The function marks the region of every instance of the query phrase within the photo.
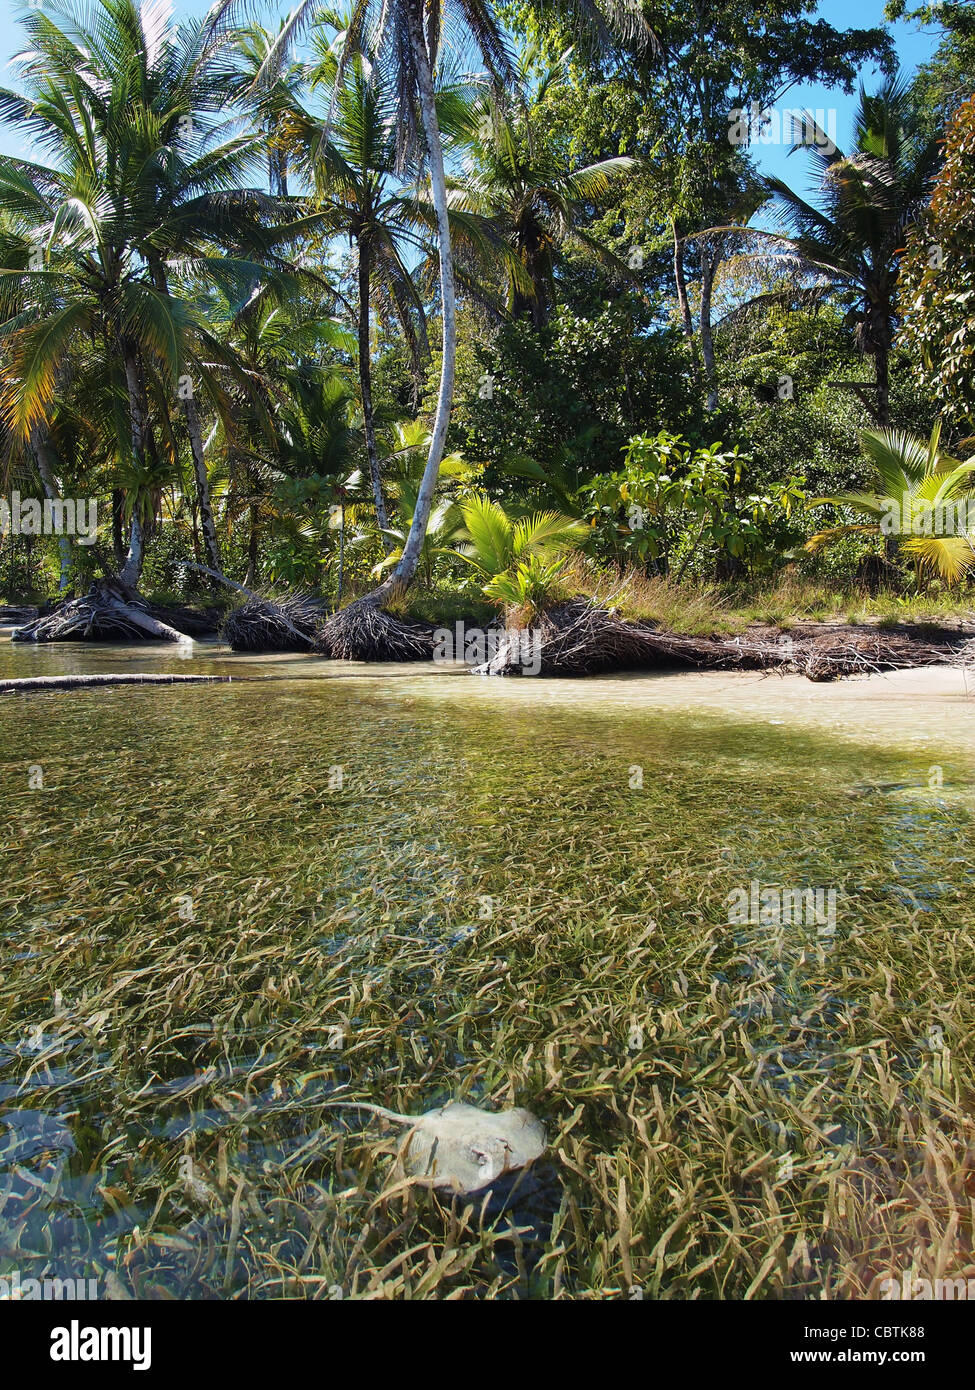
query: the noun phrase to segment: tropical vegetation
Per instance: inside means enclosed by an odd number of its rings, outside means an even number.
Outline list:
[[[971,46],[964,19],[948,16],[941,50],[915,78],[896,69],[889,32],[810,23],[794,0],[776,0],[756,36],[735,0],[699,6],[510,5],[463,0],[443,35],[440,6],[400,0],[378,12],[365,0],[336,13],[305,1],[268,28],[241,19],[229,0],[192,19],[156,0],[67,1],[23,14],[26,47],[0,100],[0,119],[16,152],[0,156],[0,412],[7,493],[98,501],[97,543],[10,531],[3,585],[12,597],[71,596],[106,575],[127,591],[224,601],[230,587],[314,590],[326,611],[355,600],[447,611],[489,597],[500,606],[565,594],[565,557],[581,551],[590,567],[750,591],[787,573],[794,581],[855,586],[871,553],[887,552],[886,587],[906,593],[968,583],[968,533],[932,556],[859,525],[881,430],[894,451],[941,423],[946,457],[963,456],[971,422]],[[848,143],[831,144],[809,115],[794,157],[814,175],[811,193],[760,171],[760,130],[744,143],[728,140],[729,111],[770,106],[796,81],[861,87]],[[834,507],[829,547],[811,497]],[[485,565],[486,527],[508,538]],[[525,540],[540,520],[555,528],[543,547]],[[662,99],[683,118],[660,125]]]

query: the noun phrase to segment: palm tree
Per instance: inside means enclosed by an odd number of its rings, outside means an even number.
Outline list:
[[[323,356],[349,355],[355,347],[353,335],[324,311],[321,302],[299,293],[295,282],[286,280],[263,286],[240,308],[226,302],[215,314],[218,332],[231,359],[242,368],[229,379],[230,409],[221,416],[221,444],[229,480],[228,511],[232,517],[246,507],[249,518],[247,585],[257,583],[261,522],[273,515],[272,494],[282,477],[330,476],[348,468],[349,433],[344,425],[349,393],[344,368],[336,362],[322,361]]]
[[[846,156],[809,119],[803,142],[818,177],[818,204],[806,200],[781,180],[771,177],[764,182],[784,232],[749,231],[750,236],[775,244],[776,254],[761,256],[775,266],[797,270],[804,283],[799,290],[772,291],[756,297],[735,313],[745,312],[756,305],[832,297],[848,307],[859,349],[875,362],[875,400],[870,409],[879,425],[889,424],[889,357],[894,334],[899,250],[904,245],[905,228],[925,207],[940,158],[937,143],[919,131],[913,110],[910,85],[896,75],[887,79],[876,94],[868,95],[862,87],[854,123],[854,152]],[[863,383],[838,383],[862,390]],[[717,234],[736,230],[727,227],[713,230]]]
[[[220,346],[205,327],[205,285],[232,285],[244,295],[268,270],[239,252],[270,246],[277,234],[267,226],[274,208],[267,196],[237,187],[256,150],[255,138],[243,136],[215,144],[231,65],[223,56],[228,43],[220,4],[201,20],[176,26],[160,7],[140,7],[131,0],[101,0],[60,25],[42,10],[25,20],[33,47],[25,72],[26,96],[0,91],[0,116],[15,122],[55,158],[51,166],[6,157],[0,164],[0,204],[18,223],[23,261],[14,285],[8,275],[4,305],[11,372],[1,402],[9,427],[27,433],[50,415],[56,388],[77,345],[99,342],[107,377],[126,409],[119,417],[119,455],[122,471],[150,490],[164,450],[156,438],[171,434],[170,403],[179,399],[185,414],[208,558],[216,569],[219,563],[193,379],[213,384],[206,360],[220,357]],[[143,500],[130,505],[129,543],[119,577],[130,590],[139,583],[149,519]],[[16,294],[31,300],[32,314],[17,313]],[[175,278],[182,294],[170,292]],[[191,390],[177,389],[188,378]]]
[[[232,103],[250,108],[255,128],[259,135],[266,160],[268,191],[273,196],[283,199],[289,197],[289,151],[283,130],[284,120],[298,94],[304,75],[302,65],[294,63],[281,71],[274,82],[256,88],[255,80],[267,61],[277,37],[258,24],[251,24],[235,31],[233,39],[235,74],[226,87],[226,97]]]
[[[382,82],[359,56],[349,64],[342,88],[336,87],[338,60],[329,49],[310,70],[311,88],[327,87],[331,119],[319,119],[293,102],[285,120],[287,142],[315,188],[315,205],[329,234],[347,239],[356,256],[358,369],[369,472],[378,523],[384,532],[389,524],[380,473],[372,392],[372,298],[377,284],[394,309],[419,371],[420,342],[426,342],[425,308],[404,260],[405,250],[420,247],[417,201],[398,183],[395,106]]]
[[[508,309],[515,317],[529,313],[536,328],[545,325],[554,301],[554,270],[557,251],[567,244],[575,244],[625,278],[628,268],[580,226],[585,208],[602,203],[616,178],[637,166],[637,161],[626,156],[607,159],[570,171],[539,132],[545,101],[563,84],[572,48],[544,72],[529,101],[521,93],[536,58],[531,49],[521,59],[515,93],[488,91],[472,104],[468,121],[470,159],[464,182],[450,180],[450,206],[479,216],[514,253],[508,264]]]
[[[374,604],[408,586],[416,573],[446,442],[454,388],[456,353],[455,283],[449,215],[449,201],[434,81],[446,19],[457,42],[465,40],[479,53],[491,79],[499,86],[514,79],[514,66],[490,0],[454,0],[449,7],[441,0],[352,0],[341,48],[337,84],[340,89],[345,69],[357,54],[366,54],[388,78],[395,92],[397,120],[397,151],[401,169],[422,153],[425,159],[435,214],[440,277],[442,352],[440,381],[427,461],[406,546],[392,574],[367,601]],[[295,40],[313,20],[319,0],[298,0],[259,76],[259,86],[276,80]],[[613,0],[602,0],[612,19],[628,31],[648,32],[637,7]],[[598,20],[601,33],[606,29],[596,1],[564,0],[563,10],[576,18],[583,16]],[[221,0],[226,10],[235,0]]]
[[[527,517],[517,518],[510,516],[500,504],[483,496],[475,496],[462,505],[461,512],[469,543],[457,548],[456,554],[478,571],[479,575],[489,582],[513,570],[533,557],[548,560],[572,547],[586,535],[587,529],[581,522],[554,511],[539,512]]]
[[[849,507],[870,519],[864,524],[837,525],[812,537],[806,545],[813,552],[830,541],[850,534],[877,534],[893,538],[900,551],[913,560],[919,582],[925,575],[937,574],[949,585],[956,583],[975,566],[975,490],[971,485],[975,456],[962,463],[940,451],[940,422],[927,441],[917,435],[893,430],[863,431],[860,438],[865,453],[875,467],[876,486],[873,492],[840,494],[811,500],[810,506],[827,504]]]

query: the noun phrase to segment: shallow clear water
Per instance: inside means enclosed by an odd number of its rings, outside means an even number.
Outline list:
[[[727,894],[748,885],[836,888],[836,932],[810,980],[795,966],[824,943],[815,923],[795,923],[769,1006],[759,998],[742,1024],[756,1047],[811,1000],[816,1004],[790,1065],[815,1069],[836,1044],[828,1000],[841,1012],[861,933],[924,918],[946,938],[972,924],[975,705],[957,671],[912,672],[822,688],[799,679],[742,675],[647,675],[586,681],[478,681],[459,668],[350,666],[304,658],[242,658],[207,643],[187,649],[11,646],[0,638],[0,676],[94,671],[210,671],[278,679],[212,686],[102,689],[0,697],[4,861],[0,895],[0,1266],[99,1275],[139,1267],[147,1221],[164,1233],[152,1276],[158,1287],[191,1292],[214,1287],[197,1269],[207,1239],[226,1261],[225,1292],[267,1292],[274,1240],[254,1217],[249,1252],[230,1246],[220,1203],[236,1178],[299,1208],[313,1200],[288,1188],[289,1163],[326,1187],[335,1177],[326,1156],[309,1174],[305,1152],[327,1120],[321,1104],[336,1085],[383,1105],[506,1094],[557,1127],[570,1101],[532,1079],[547,1040],[574,1026],[564,993],[596,922],[612,927],[602,968],[612,1017],[630,1016],[624,944],[654,927],[665,953],[711,932],[721,944],[700,984],[731,976],[736,951],[757,949],[758,927],[728,930]],[[923,1035],[932,1018],[931,984],[918,984],[893,954],[905,1036]],[[526,929],[544,943],[530,990],[506,956],[505,933]],[[197,1170],[218,1196],[192,1195]],[[551,1021],[541,978],[559,995]],[[485,926],[493,933],[483,961],[476,943]],[[589,1131],[596,1144],[608,1121],[603,1114]],[[856,1115],[837,1116],[855,1137]]]

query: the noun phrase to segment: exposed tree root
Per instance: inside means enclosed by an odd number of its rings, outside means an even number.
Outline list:
[[[613,671],[683,667],[702,669],[774,669],[801,673],[818,682],[846,675],[942,663],[950,660],[963,640],[932,643],[909,633],[846,628],[793,635],[772,630],[752,631],[736,638],[686,636],[638,623],[626,623],[606,608],[576,600],[552,610],[532,633],[540,639],[540,675],[556,677],[584,676]],[[494,658],[472,669],[474,674],[494,676],[520,675],[525,669],[527,649],[523,632],[513,631],[501,644]]]
[[[384,609],[369,595],[366,599],[357,600],[327,618],[315,635],[314,650],[323,655],[341,660],[379,662],[412,662],[432,659],[435,629],[432,625],[413,620],[402,620]]]
[[[22,625],[33,621],[40,616],[41,610],[36,606],[0,606],[0,625]]]
[[[216,629],[212,615],[185,609],[165,609],[151,606],[144,601],[128,594],[112,580],[101,579],[81,598],[67,600],[13,631],[10,640],[40,642],[81,641],[127,642],[132,641],[160,641],[180,643]]]
[[[255,596],[229,612],[222,627],[222,634],[235,652],[306,652],[312,649],[314,634],[322,618],[321,604],[308,596],[292,595],[284,598],[275,598]]]
[[[860,631],[840,634],[835,637],[827,634],[814,638],[804,649],[804,672],[810,680],[820,682],[858,673],[917,667],[948,662],[956,650],[956,644],[932,643],[896,633]]]

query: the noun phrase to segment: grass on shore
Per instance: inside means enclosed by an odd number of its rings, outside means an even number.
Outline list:
[[[863,586],[818,581],[786,572],[773,582],[732,585],[679,583],[666,576],[649,576],[637,569],[618,579],[580,556],[571,559],[553,596],[556,601],[582,595],[612,604],[626,620],[648,622],[687,636],[737,635],[755,623],[787,630],[801,622],[832,622],[876,625],[884,629],[908,625],[931,629],[954,628],[961,622],[975,623],[975,592],[969,586],[954,590],[933,589],[921,594],[903,594],[887,589],[871,595]],[[456,621],[486,627],[498,620],[498,609],[473,588],[431,588],[417,584],[392,610],[404,617],[451,628]],[[234,597],[218,590],[189,598],[173,590],[150,593],[149,600],[157,605],[178,607],[188,603],[219,608],[231,605]],[[19,602],[43,603],[37,597]],[[0,598],[0,605],[15,601]]]
[[[873,623],[885,628],[912,623],[922,627],[955,626],[960,620],[975,621],[975,595],[970,590],[938,591],[917,595],[901,595],[887,590],[871,596],[864,588],[829,585],[787,573],[774,583],[742,586],[679,584],[666,577],[650,577],[635,569],[615,583],[578,560],[566,571],[566,589],[611,600],[626,619],[653,623],[690,636],[735,635],[757,622],[786,630],[800,622]]]

